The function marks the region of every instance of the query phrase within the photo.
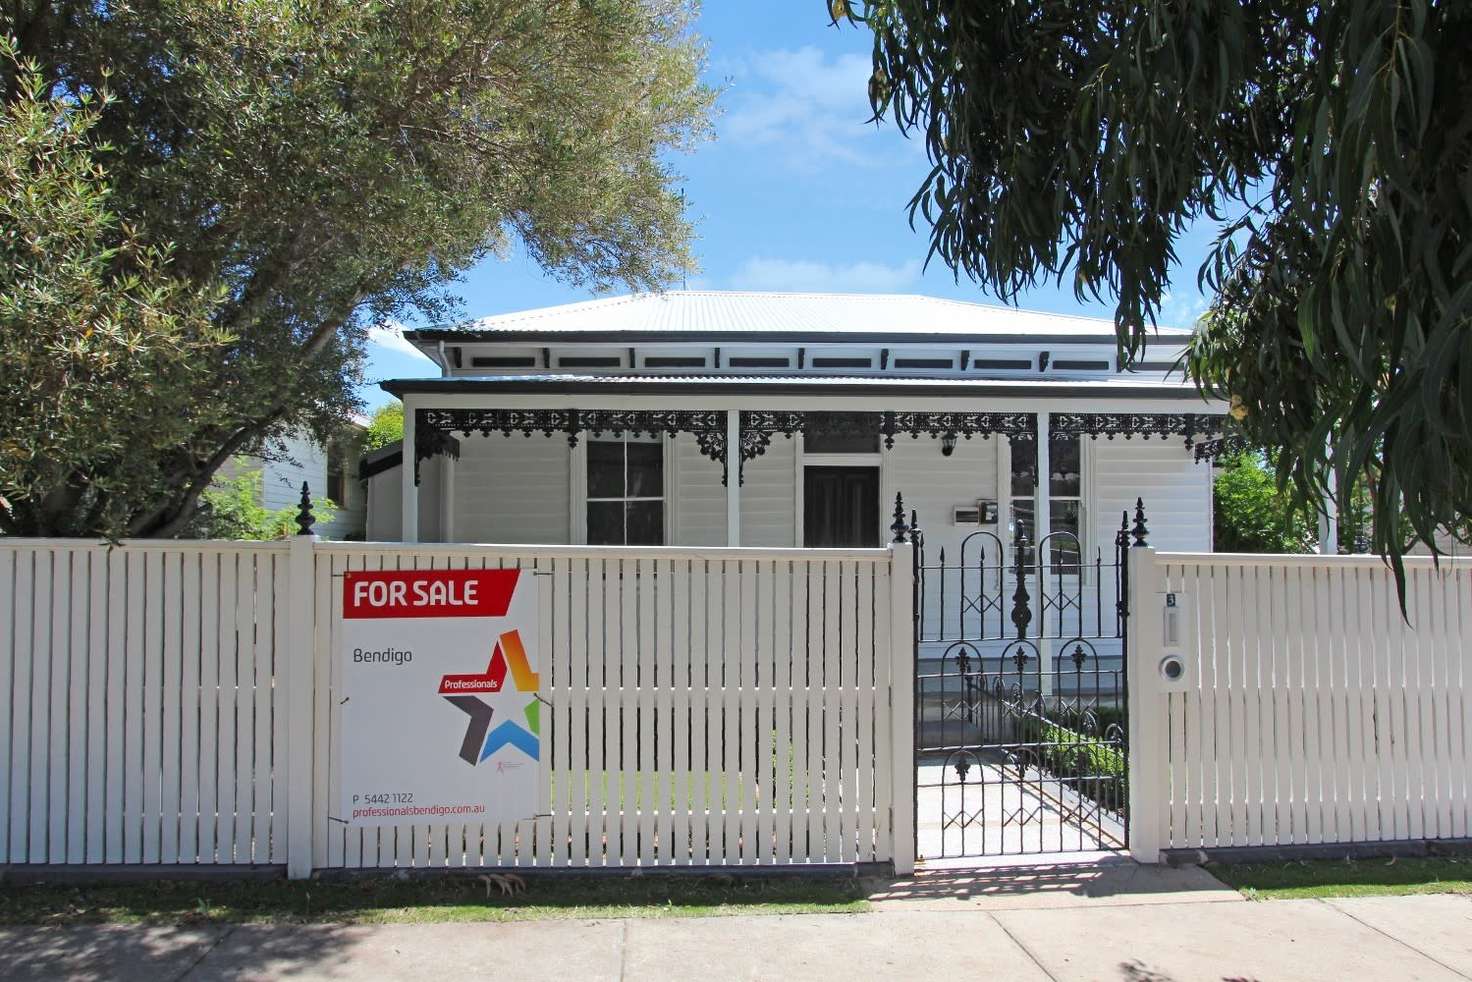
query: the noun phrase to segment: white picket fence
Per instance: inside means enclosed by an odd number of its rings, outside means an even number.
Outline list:
[[[127,542],[114,547],[63,540],[0,540],[0,820],[0,864],[286,864],[294,877],[329,868],[782,865],[881,863],[913,867],[912,608],[909,546],[885,550],[638,549],[327,543],[302,538],[280,543]],[[348,570],[519,566],[549,577],[542,628],[551,761],[543,817],[499,826],[425,824],[376,829],[350,828],[334,813],[342,753],[338,689],[339,575]]]
[[[1392,574],[1377,557],[1168,555],[1136,548],[1131,559],[1130,684],[1130,796],[1132,852],[1154,862],[1160,850],[1360,843],[1467,837],[1472,816],[1472,563],[1407,559],[1407,608],[1403,618]],[[1173,662],[1182,670],[1178,680],[1165,678]]]
[[[275,685],[286,655],[287,544],[139,543],[112,550],[90,544],[54,541],[43,544],[0,540],[0,736],[6,773],[0,785],[0,863],[122,864],[192,862],[250,864],[284,862],[286,855],[282,769],[286,720]]]
[[[910,550],[785,550],[361,544],[297,540],[273,543],[128,542],[117,546],[62,540],[0,539],[0,865],[285,865],[295,877],[321,869],[431,867],[639,867],[889,865],[903,872],[914,867],[913,618]],[[1153,862],[1162,850],[1467,838],[1472,826],[1472,563],[1408,560],[1408,621],[1402,618],[1390,572],[1373,557],[1169,555],[1138,548],[1130,555],[1130,841],[1135,856]],[[340,575],[349,570],[520,566],[544,577],[541,633],[550,761],[541,817],[502,825],[424,824],[359,829],[335,814],[343,753],[339,723]]]

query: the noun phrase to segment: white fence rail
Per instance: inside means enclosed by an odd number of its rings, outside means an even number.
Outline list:
[[[289,864],[293,876],[324,868],[431,866],[664,866],[892,863],[901,871],[913,865],[911,594],[909,546],[882,551],[376,545],[298,540],[285,544],[127,542],[115,547],[61,540],[0,540],[0,823],[0,864]],[[548,577],[542,624],[551,763],[543,817],[499,826],[431,824],[350,829],[334,813],[342,753],[338,707],[339,574],[353,569],[519,567]]]
[[[1403,619],[1392,574],[1377,557],[1170,555],[1136,548],[1131,561],[1130,684],[1131,851],[1152,862],[1160,850],[1355,843],[1468,837],[1472,813],[1472,563],[1407,559],[1407,608]],[[1172,660],[1182,669],[1179,679],[1167,679]]]

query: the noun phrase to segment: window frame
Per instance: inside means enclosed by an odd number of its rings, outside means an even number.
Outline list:
[[[324,446],[324,495],[340,509],[345,509],[348,505],[347,499],[349,490],[348,457],[337,439],[329,439]],[[341,500],[332,493],[340,488]]]
[[[1050,509],[1050,533],[1058,530],[1053,528],[1051,510],[1055,502],[1076,503],[1078,516],[1076,531],[1078,546],[1077,573],[1062,573],[1088,580],[1088,531],[1089,511],[1087,504],[1090,488],[1089,482],[1088,445],[1083,435],[1057,436],[1050,434],[1050,443],[1074,440],[1078,447],[1078,492],[1073,495],[1055,495],[1048,484],[1047,502]],[[1013,488],[1017,443],[1035,443],[1035,439],[1024,441],[1010,440],[1004,469],[999,468],[999,485],[1006,490],[1008,545],[1010,551],[1015,548],[1017,529],[1017,502],[1024,502],[1033,510],[1032,522],[1034,533],[1036,529],[1037,483],[1030,495],[1016,494]],[[1047,576],[1057,576],[1060,564],[1050,558],[1043,566]],[[1030,568],[1037,569],[1039,564],[1035,540],[1030,547]],[[1049,476],[1037,475],[1037,481],[1050,480]],[[1054,457],[1050,451],[1050,465]]]
[[[672,525],[672,459],[668,437],[656,434],[653,438],[642,435],[636,436],[626,433],[615,436],[587,437],[579,441],[577,448],[578,465],[573,467],[574,495],[578,514],[575,538],[576,544],[589,544],[590,503],[619,502],[623,504],[623,545],[628,546],[628,503],[658,501],[661,507],[660,541],[657,545],[669,545]],[[621,486],[624,492],[623,496],[590,495],[590,486],[592,475],[587,452],[593,443],[617,444],[622,447],[623,474]],[[627,446],[630,442],[660,447],[660,478],[658,495],[629,495],[628,464]]]

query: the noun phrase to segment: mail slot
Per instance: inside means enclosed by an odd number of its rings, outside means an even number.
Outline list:
[[[1190,596],[1180,592],[1166,592],[1161,594],[1162,614],[1162,657],[1158,664],[1160,684],[1165,689],[1186,689],[1190,684],[1190,667],[1196,660],[1199,639],[1193,615]]]

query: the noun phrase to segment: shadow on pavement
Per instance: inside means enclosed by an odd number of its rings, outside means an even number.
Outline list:
[[[1114,899],[1124,902],[1182,902],[1241,899],[1239,895],[1198,867],[1170,868],[1143,866],[1128,860],[1107,860],[1098,862],[1011,864],[1002,866],[921,871],[908,878],[878,882],[869,899],[880,906],[931,906],[942,904],[970,907],[988,904],[1064,905]]]
[[[0,947],[5,951],[2,975],[7,980],[52,980],[60,978],[98,978],[152,982],[183,977],[233,934],[240,925],[166,926],[113,924],[45,927],[15,926],[0,928]],[[346,926],[320,925],[308,929],[261,934],[253,940],[252,961],[288,970],[319,965],[337,958],[349,941]]]

